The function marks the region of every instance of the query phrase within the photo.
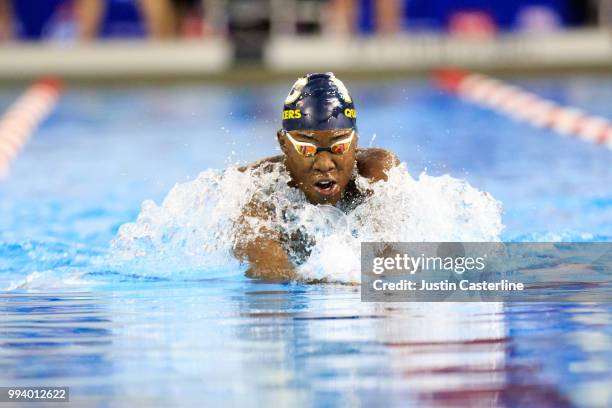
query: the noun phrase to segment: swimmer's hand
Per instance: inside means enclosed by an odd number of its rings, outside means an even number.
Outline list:
[[[246,272],[247,277],[255,279],[261,279],[267,281],[292,281],[296,279],[296,274],[292,265],[274,264],[267,263],[265,264],[258,264],[252,265]]]
[[[292,281],[296,279],[297,275],[295,269],[282,246],[276,241],[272,239],[260,238],[241,244],[235,248],[235,252],[238,257],[248,261],[250,266],[246,273],[247,277],[269,281]]]

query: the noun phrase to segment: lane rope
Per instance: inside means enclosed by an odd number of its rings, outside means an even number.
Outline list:
[[[570,106],[563,106],[518,87],[484,75],[472,73],[457,69],[443,69],[434,73],[434,79],[438,86],[445,90],[454,94],[467,101],[492,110],[518,121],[528,123],[536,127],[548,128],[561,135],[577,137],[585,141],[602,145],[612,149],[612,122],[606,118],[587,114],[581,110]]]
[[[0,118],[0,177],[7,177],[11,164],[24,147],[37,128],[48,116],[57,104],[62,90],[62,83],[57,78],[43,78],[33,84],[12,104]]]

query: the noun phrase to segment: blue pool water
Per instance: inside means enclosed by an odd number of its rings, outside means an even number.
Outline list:
[[[145,198],[160,203],[174,184],[193,180],[200,171],[277,154],[274,134],[279,125],[280,107],[290,84],[281,83],[262,86],[192,85],[139,88],[75,88],[67,90],[58,107],[14,163],[10,177],[0,184],[0,385],[70,386],[72,402],[113,407],[139,404],[196,406],[241,405],[391,406],[456,405],[505,406],[612,406],[612,306],[605,304],[498,304],[361,303],[358,285],[289,285],[262,283],[244,278],[241,267],[173,273],[173,264],[148,265],[144,271],[112,263],[107,252],[121,225],[136,219]],[[425,81],[347,82],[359,109],[360,145],[386,147],[396,152],[411,174],[450,175],[492,195],[503,204],[502,241],[612,241],[612,151],[521,124],[439,92]],[[512,81],[547,97],[612,119],[612,77],[565,77],[557,79],[529,78]],[[4,111],[21,90],[0,89],[0,111]]]

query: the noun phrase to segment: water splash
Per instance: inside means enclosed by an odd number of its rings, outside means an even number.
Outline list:
[[[1,289],[7,291],[22,291],[20,290],[33,291],[60,290],[65,291],[78,291],[92,286],[94,282],[86,279],[82,271],[64,267],[48,270],[40,271],[36,271],[29,274],[24,278],[10,281],[7,287]]]
[[[232,255],[236,241],[269,231],[276,231],[287,237],[302,236],[304,249],[311,254],[296,270],[306,279],[323,279],[341,282],[358,282],[360,273],[360,243],[366,241],[498,241],[502,229],[500,204],[488,194],[477,190],[464,181],[447,176],[433,177],[424,173],[415,179],[407,171],[405,165],[392,169],[387,182],[371,183],[363,178],[356,179],[359,190],[371,192],[360,205],[346,214],[332,206],[318,206],[308,203],[302,192],[287,185],[289,178],[282,164],[241,172],[234,166],[222,171],[210,170],[201,173],[195,180],[175,185],[160,205],[146,200],[136,221],[122,226],[112,244],[110,260],[117,265],[124,265],[147,276],[193,276],[204,277],[243,273],[245,267]],[[269,216],[266,220],[241,215],[248,203],[257,203],[269,209]],[[291,259],[299,259],[302,254],[288,247]]]

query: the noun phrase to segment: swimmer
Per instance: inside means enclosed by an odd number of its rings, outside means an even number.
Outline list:
[[[357,111],[347,88],[333,73],[316,73],[297,79],[285,101],[282,116],[282,128],[277,134],[277,139],[283,154],[261,160],[241,169],[263,168],[278,163],[282,164],[290,178],[289,186],[301,190],[309,202],[316,205],[332,205],[346,212],[356,207],[364,195],[357,187],[355,180],[357,174],[374,182],[387,179],[387,172],[399,163],[397,157],[387,150],[375,148],[358,148],[358,135],[356,125]],[[233,249],[237,257],[250,263],[246,276],[267,280],[292,280],[296,278],[295,268],[290,259],[283,241],[287,241],[280,232],[267,231],[247,240],[239,240]],[[253,217],[270,220],[270,209],[260,203],[251,202],[243,210],[242,222],[246,223],[245,217]]]

